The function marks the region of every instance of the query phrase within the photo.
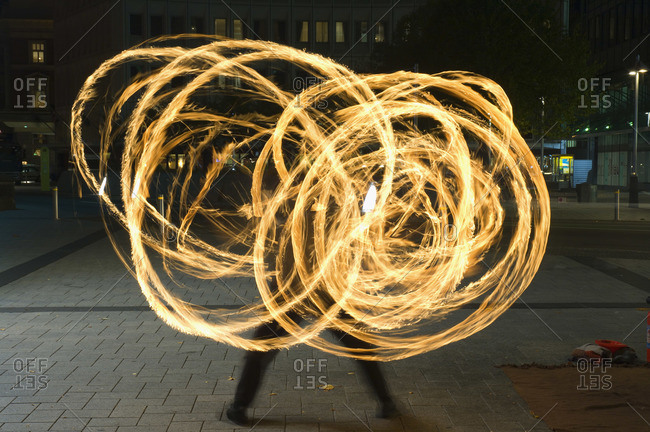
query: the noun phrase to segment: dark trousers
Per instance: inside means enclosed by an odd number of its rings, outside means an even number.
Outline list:
[[[265,370],[278,352],[278,350],[263,351],[248,351],[245,356],[243,371],[235,393],[234,405],[243,408],[248,407],[253,400],[258,390]],[[385,380],[377,361],[356,360],[360,367],[364,377],[380,402],[385,402],[391,399]],[[273,322],[257,327],[253,335],[253,339],[265,339],[288,334],[277,322]],[[352,348],[371,348],[371,345],[337,329],[330,329],[331,333],[347,347]],[[303,319],[296,314],[288,314],[294,322],[299,322]]]

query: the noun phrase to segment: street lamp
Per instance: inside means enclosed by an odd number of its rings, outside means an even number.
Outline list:
[[[638,188],[637,165],[638,131],[638,114],[639,92],[639,74],[648,72],[645,66],[640,60],[640,55],[637,56],[634,69],[629,71],[629,75],[635,77],[635,93],[634,116],[634,138],[632,156],[632,161],[630,179],[629,206],[632,207],[638,207]]]
[[[540,153],[540,157],[539,162],[541,166],[542,170],[542,179],[544,176],[544,125],[544,108],[545,100],[544,102],[544,97],[543,95],[540,99],[542,102],[542,149]]]

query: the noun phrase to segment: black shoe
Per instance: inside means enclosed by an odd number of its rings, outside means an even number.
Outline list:
[[[386,419],[398,417],[400,413],[396,405],[393,400],[389,400],[380,402],[380,406],[376,417]]]
[[[246,408],[233,404],[226,410],[226,415],[229,420],[235,424],[241,426],[245,426],[249,424],[249,419],[246,415]]]

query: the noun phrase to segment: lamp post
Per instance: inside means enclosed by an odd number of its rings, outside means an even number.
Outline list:
[[[542,169],[542,178],[544,178],[544,108],[545,100],[544,102],[544,97],[543,95],[540,99],[542,102],[542,148],[540,152],[539,164]]]
[[[640,55],[637,55],[634,70],[629,71],[629,75],[635,77],[635,92],[634,115],[634,136],[630,179],[629,206],[632,207],[638,207],[638,188],[637,165],[638,133],[638,114],[639,92],[639,74],[647,72],[647,69],[640,60]]]

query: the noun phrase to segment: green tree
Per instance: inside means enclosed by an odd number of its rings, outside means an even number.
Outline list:
[[[585,114],[580,107],[578,79],[596,77],[598,66],[591,64],[587,38],[576,28],[570,33],[563,30],[559,17],[560,1],[498,0],[433,0],[403,20],[398,26],[393,45],[387,48],[383,57],[385,70],[411,68],[417,62],[420,72],[433,73],[449,70],[466,70],[486,76],[502,86],[512,101],[516,125],[524,136],[539,136],[548,131],[547,137],[566,137],[578,116]],[[545,102],[544,126],[542,127],[542,96]]]

